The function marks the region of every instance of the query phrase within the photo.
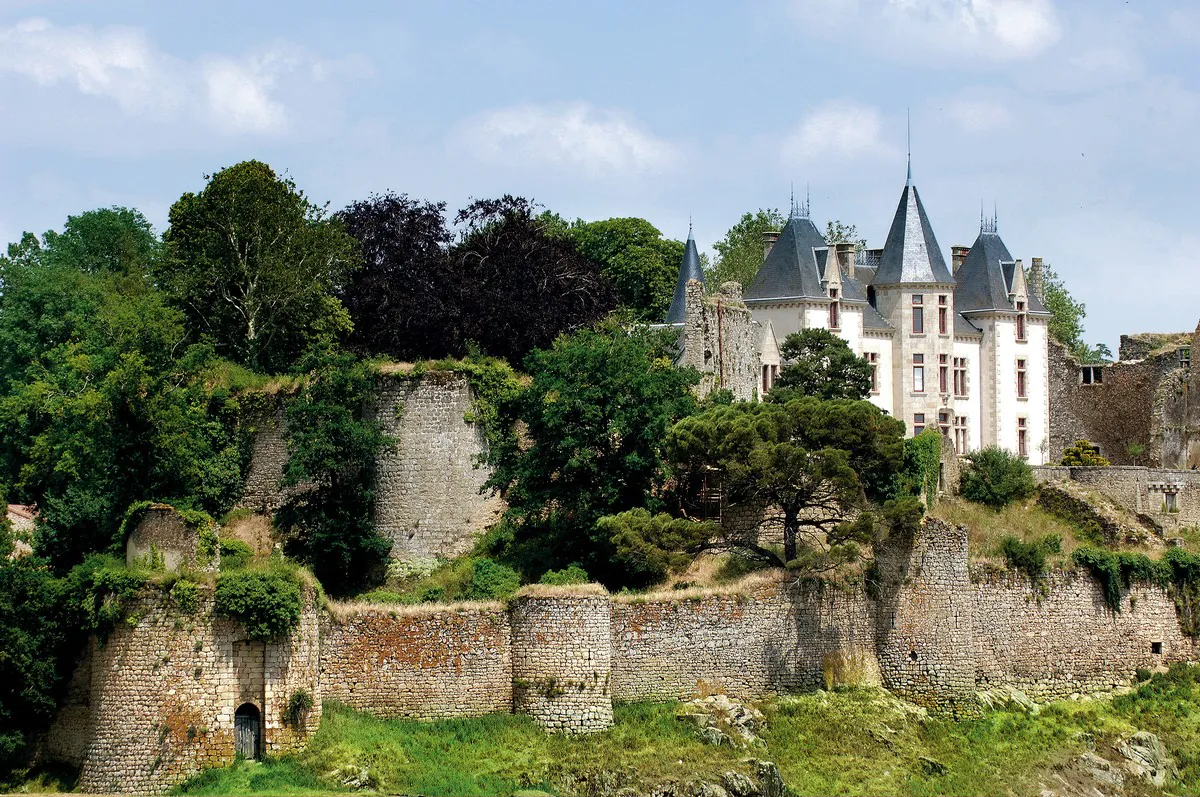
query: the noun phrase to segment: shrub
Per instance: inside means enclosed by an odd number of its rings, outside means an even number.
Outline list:
[[[283,715],[285,725],[296,728],[301,726],[314,705],[313,696],[305,689],[300,689],[292,693],[286,705]]]
[[[301,611],[301,588],[296,573],[277,568],[268,570],[242,570],[219,574],[215,595],[215,608],[217,613],[240,622],[253,640],[266,641],[285,635],[298,625]]]
[[[1014,501],[1030,497],[1036,491],[1032,468],[1024,460],[996,446],[989,446],[968,455],[969,464],[963,473],[960,488],[962,495],[969,500],[999,509]]]
[[[898,477],[898,493],[905,495],[914,495],[922,498],[926,507],[933,507],[937,494],[940,476],[942,436],[935,428],[929,427],[920,434],[904,441],[904,459],[902,469]]]
[[[197,584],[189,580],[180,578],[172,585],[169,593],[173,603],[182,613],[189,615],[195,614],[199,606],[199,596]]]
[[[254,551],[248,544],[240,540],[223,538],[219,540],[220,558],[220,568],[226,572],[243,568],[250,563],[254,556]]]
[[[1061,460],[1061,465],[1068,466],[1110,466],[1109,460],[1100,455],[1100,449],[1086,440],[1077,440],[1074,445],[1066,449]]]
[[[1050,534],[1032,542],[1025,542],[1011,535],[1004,538],[1001,545],[1001,550],[1009,566],[1027,574],[1031,581],[1035,581],[1045,574],[1047,568],[1046,561],[1048,554],[1062,553],[1062,540],[1058,535]]]
[[[520,577],[514,569],[486,558],[474,560],[471,578],[463,597],[469,600],[496,600],[505,598],[515,592],[521,585]]]
[[[571,585],[588,583],[590,578],[587,572],[575,562],[566,568],[559,570],[549,570],[541,576],[538,583],[549,585]]]

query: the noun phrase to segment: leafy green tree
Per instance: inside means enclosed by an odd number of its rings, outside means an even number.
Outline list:
[[[151,225],[138,210],[120,207],[112,207],[89,211],[77,216],[69,216],[61,233],[47,232],[45,245],[47,265],[68,265],[85,273],[97,274],[101,273],[145,275],[156,265],[161,255],[162,246]]]
[[[1086,306],[1071,295],[1060,276],[1047,263],[1043,270],[1043,286],[1044,304],[1052,315],[1047,328],[1051,338],[1064,345],[1080,362],[1087,363],[1104,362],[1112,359],[1111,350],[1104,344],[1090,346],[1083,340],[1084,330],[1083,321],[1086,315]]]
[[[888,498],[893,474],[902,462],[904,426],[866,401],[824,401],[807,397],[783,403],[739,404],[717,407],[680,421],[672,428],[665,447],[678,472],[680,486],[687,495],[698,495],[700,485],[719,478],[728,505],[768,510],[759,528],[781,530],[785,549],[782,557],[750,539],[726,539],[725,546],[740,548],[768,562],[800,568],[812,572],[829,570],[857,556],[857,545],[872,540],[875,519],[867,512],[869,499]]]
[[[309,377],[301,395],[289,403],[286,413],[290,455],[284,471],[284,485],[312,485],[291,499],[277,514],[277,523],[290,537],[288,552],[309,566],[329,592],[339,595],[351,593],[379,575],[392,544],[376,532],[373,521],[375,461],[381,448],[394,442],[383,433],[378,422],[363,412],[374,392],[377,376],[372,366],[344,352],[313,350],[301,362]]]
[[[1029,497],[1034,493],[1036,486],[1032,469],[1025,460],[997,446],[989,446],[967,454],[969,464],[962,474],[959,492],[967,499],[999,510],[1011,502]]]
[[[795,395],[810,396],[822,399],[863,399],[869,394],[871,383],[871,366],[865,359],[855,354],[844,340],[828,330],[820,328],[810,328],[788,335],[780,347],[783,366],[774,385],[782,391],[775,397],[775,388],[770,395],[774,401],[784,401]]]
[[[613,547],[615,564],[626,573],[626,580],[631,587],[644,588],[661,582],[669,575],[686,569],[696,555],[719,531],[719,525],[672,517],[666,513],[654,514],[643,508],[635,508],[619,514],[602,518],[598,522],[598,530],[609,537]]]
[[[603,273],[615,287],[620,305],[631,310],[635,319],[649,323],[660,323],[665,318],[671,302],[685,245],[678,241],[664,239],[659,230],[646,220],[638,218],[614,218],[602,221],[589,222],[577,221],[569,228],[569,235],[575,242],[581,254],[601,265]]]
[[[748,286],[764,263],[764,233],[781,229],[787,220],[778,209],[761,209],[756,212],[744,214],[738,222],[728,230],[724,238],[713,245],[717,255],[713,268],[706,275],[709,284],[716,286],[728,281],[738,282],[743,288]]]
[[[866,238],[860,238],[856,226],[845,224],[839,220],[829,220],[827,224],[825,235],[826,242],[830,244],[852,242],[856,245],[856,252],[866,247]]]
[[[579,563],[594,577],[611,586],[625,585],[627,576],[614,562],[611,538],[596,526],[600,517],[655,504],[663,484],[661,443],[672,423],[694,411],[696,404],[690,389],[699,381],[694,369],[676,369],[666,351],[672,336],[644,329],[627,330],[610,322],[558,338],[551,349],[533,351],[524,362],[531,383],[503,409],[510,424],[521,423],[522,435],[509,437],[491,449],[490,457],[495,469],[487,485],[501,491],[509,505],[501,532],[492,545],[504,558],[520,567],[528,578],[536,579],[542,572]]]
[[[280,178],[264,162],[246,161],[214,173],[201,193],[185,193],[169,210],[170,225],[164,237],[167,251],[154,275],[187,316],[188,328],[194,338],[210,337],[221,355],[258,370],[278,371],[288,368],[309,345],[349,331],[349,316],[334,294],[360,262],[357,245],[337,220],[328,218],[324,208],[311,203],[290,178]]]

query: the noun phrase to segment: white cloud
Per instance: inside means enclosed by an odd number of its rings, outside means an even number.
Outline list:
[[[655,173],[671,170],[681,162],[682,154],[674,144],[645,131],[625,115],[614,111],[600,111],[583,102],[563,106],[551,106],[526,104],[490,111],[459,125],[454,142],[481,159],[498,164],[517,162],[524,164],[539,164],[576,170],[589,175]]]
[[[341,76],[365,70],[357,61],[319,62],[284,44],[257,54],[205,56],[195,61],[180,60],[160,51],[141,29],[125,27],[57,26],[44,19],[29,19],[0,29],[0,72],[18,75],[44,87],[65,87],[85,95],[111,100],[128,115],[193,124],[199,122],[224,133],[279,134],[289,127],[290,115],[280,96],[288,86],[281,85],[285,77],[307,84],[328,82]]]
[[[1006,107],[998,102],[987,100],[962,100],[948,105],[947,110],[954,122],[964,131],[970,133],[979,133],[992,132],[1007,125],[1011,117]]]
[[[1041,53],[1058,40],[1061,30],[1053,0],[792,0],[792,13],[809,28],[840,37],[849,33],[864,41],[864,49],[881,50],[894,56],[920,60],[939,59],[949,56],[984,62],[1004,61],[1031,57]]]
[[[793,163],[812,163],[831,160],[847,160],[868,157],[885,157],[892,154],[892,149],[881,142],[882,119],[878,109],[848,100],[834,100],[825,103],[810,111],[793,131],[785,137],[782,147],[784,160]]]

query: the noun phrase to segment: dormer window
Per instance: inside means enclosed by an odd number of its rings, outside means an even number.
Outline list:
[[[1016,339],[1019,341],[1026,341],[1026,305],[1024,301],[1016,301],[1017,317],[1017,328]]]
[[[923,302],[923,295],[915,294],[912,297],[912,332],[915,334],[924,334]]]

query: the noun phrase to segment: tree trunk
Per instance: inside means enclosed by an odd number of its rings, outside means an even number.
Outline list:
[[[797,555],[798,517],[796,513],[785,513],[783,534],[784,542],[784,560],[785,564],[795,559]]]

